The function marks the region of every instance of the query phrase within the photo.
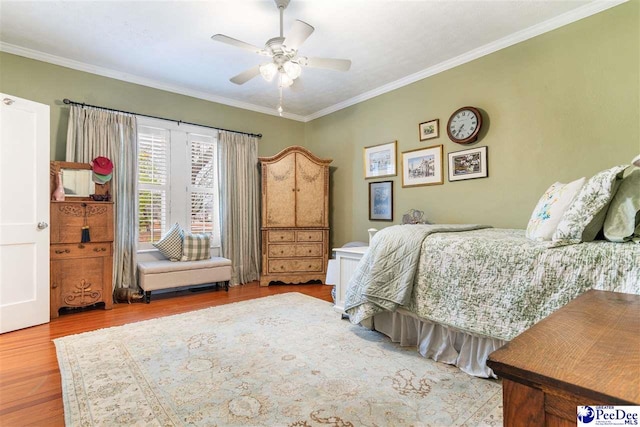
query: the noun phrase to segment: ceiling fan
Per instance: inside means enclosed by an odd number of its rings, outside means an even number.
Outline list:
[[[241,85],[261,74],[265,80],[272,81],[274,77],[278,76],[278,83],[280,88],[291,86],[301,73],[301,67],[320,68],[341,71],[349,71],[352,61],[344,59],[322,58],[302,56],[298,54],[298,49],[313,32],[314,27],[300,20],[295,21],[286,38],[283,33],[283,12],[291,0],[274,0],[280,13],[280,36],[269,39],[263,49],[253,45],[222,34],[215,34],[211,38],[216,41],[224,43],[264,56],[270,57],[272,61],[247,69],[229,80],[236,84]]]

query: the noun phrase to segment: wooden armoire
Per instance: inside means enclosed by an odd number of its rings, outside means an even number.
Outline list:
[[[329,165],[333,160],[318,158],[305,148],[298,146],[292,146],[271,157],[261,157],[262,185],[262,266],[260,285],[267,286],[272,282],[296,284],[325,280],[329,249],[329,214],[328,210],[329,190]]]

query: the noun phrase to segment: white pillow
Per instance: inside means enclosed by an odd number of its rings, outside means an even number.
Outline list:
[[[551,185],[545,192],[538,202],[532,214],[527,226],[526,233],[526,237],[532,240],[541,241],[546,241],[551,240],[556,229],[562,218],[564,213],[586,182],[586,178],[584,177],[567,184],[557,182]]]

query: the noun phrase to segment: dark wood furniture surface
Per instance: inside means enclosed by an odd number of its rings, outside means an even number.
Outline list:
[[[324,282],[326,275],[329,250],[329,211],[328,207],[329,191],[329,169],[330,159],[320,159],[302,147],[292,146],[271,157],[260,157],[262,176],[262,268],[260,282],[263,287],[273,282],[278,282],[295,284],[315,281]]]
[[[112,309],[113,245],[114,234],[113,225],[113,202],[93,202],[82,200],[51,202],[50,280],[51,284],[50,301],[50,318],[57,318],[61,307],[83,307],[98,303],[104,303],[104,309]],[[86,224],[89,228],[90,242],[81,243],[82,227]]]
[[[489,356],[487,363],[503,381],[504,426],[566,426],[577,425],[577,406],[588,405],[640,405],[640,295],[590,290],[529,329]]]

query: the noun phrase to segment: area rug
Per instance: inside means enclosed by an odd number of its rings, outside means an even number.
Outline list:
[[[55,339],[62,380],[65,420],[68,426],[118,425],[201,426],[460,426],[502,425],[501,386],[497,381],[471,377],[456,368],[421,357],[414,348],[402,348],[381,334],[343,321],[328,302],[297,293],[287,293]]]

